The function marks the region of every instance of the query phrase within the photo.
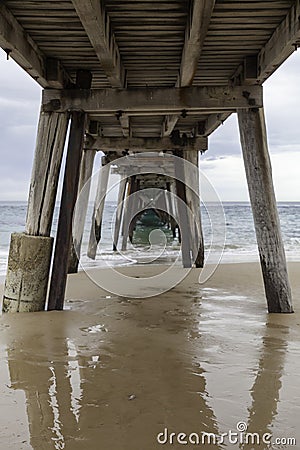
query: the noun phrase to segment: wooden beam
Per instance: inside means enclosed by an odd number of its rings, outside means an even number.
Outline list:
[[[192,84],[197,69],[198,63],[204,43],[205,38],[207,33],[215,3],[215,0],[192,0],[191,15],[190,20],[186,29],[186,33],[185,42],[182,54],[181,65],[177,85],[179,87],[186,87]]]
[[[92,45],[104,71],[112,87],[118,87],[120,88],[125,86],[125,71],[122,65],[120,54],[115,38],[111,28],[109,17],[105,11],[101,0],[72,0],[73,4]]]
[[[58,89],[68,87],[73,85],[73,81],[68,73],[65,69],[62,64],[58,59],[52,58],[46,58],[46,76],[48,87]]]
[[[62,310],[63,308],[68,266],[68,262],[69,252],[72,234],[72,218],[77,196],[80,171],[80,166],[82,155],[83,142],[86,123],[86,115],[82,112],[72,112],[72,118],[67,155],[63,189],[60,210],[55,249],[49,295],[48,310]]]
[[[261,83],[267,79],[297,48],[300,44],[300,0],[296,0],[290,11],[286,17],[276,29],[272,36],[258,55],[258,81]]]
[[[215,0],[192,0],[190,15],[186,29],[185,41],[182,54],[180,70],[177,82],[175,87],[184,87],[191,86],[197,69],[198,63],[208,29],[213,9],[215,4]],[[162,131],[162,136],[170,136],[175,127],[180,115],[172,115],[165,118]]]
[[[130,135],[130,118],[128,115],[121,113],[120,118],[119,116],[119,121],[122,128],[122,132],[124,137],[129,137]]]
[[[112,138],[98,137],[88,145],[86,142],[87,148],[105,152],[111,152],[115,151],[120,153],[125,150],[128,150],[136,152],[161,151],[172,151],[177,148],[185,148],[191,150],[207,150],[207,137],[189,138],[183,138],[176,140],[169,138]]]
[[[204,122],[200,122],[198,125],[198,129],[196,131],[196,135],[199,136],[208,136],[216,130],[219,126],[223,124],[228,117],[233,113],[231,112],[227,112],[223,113],[211,114]]]
[[[258,72],[257,62],[257,58],[256,55],[245,56],[243,67],[243,79],[241,84],[246,83],[250,83],[257,82]]]
[[[176,114],[175,115],[173,114],[174,115],[169,115],[165,116],[162,127],[162,134],[161,132],[162,137],[167,137],[171,135],[173,131],[180,116]]]
[[[279,312],[288,313],[293,312],[290,287],[288,277],[286,260],[280,227],[280,223],[277,208],[272,178],[272,171],[268,148],[264,115],[263,109],[258,110],[241,110],[238,114],[241,142],[250,197],[263,276],[269,312]]]
[[[51,59],[47,60],[45,56],[40,50],[36,44],[15,18],[11,12],[2,4],[0,4],[0,45],[10,58],[11,57],[31,76],[43,87],[64,88],[69,80],[68,75],[61,65],[57,60]]]
[[[96,115],[98,111],[102,113],[105,111],[109,113],[113,112],[122,111],[125,113],[136,112],[144,113],[150,111],[154,114],[161,112],[169,113],[177,113],[185,110],[188,112],[220,112],[228,110],[232,111],[241,108],[258,108],[263,106],[262,90],[262,86],[258,85],[256,86],[244,86],[226,87],[222,86],[204,87],[170,88],[144,88],[122,89],[97,89],[91,90],[79,89],[57,90],[48,89],[43,92],[43,110],[60,112],[82,110],[91,114]]]
[[[86,132],[86,139],[93,140],[93,137],[98,135],[101,134],[101,129],[100,122],[93,120],[89,120],[88,127],[87,126],[88,132],[87,134]]]

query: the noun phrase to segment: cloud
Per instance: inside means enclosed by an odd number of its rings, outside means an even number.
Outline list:
[[[201,170],[213,186],[218,195],[222,201],[248,201],[248,194],[244,168],[242,159],[239,156],[231,155],[224,158],[217,158],[214,160],[201,160],[201,165],[200,163]]]
[[[300,65],[300,52],[295,52],[270,78],[264,85],[265,105],[266,118],[270,147],[276,151],[281,151],[281,146],[290,145],[297,145],[300,151],[299,140],[299,109],[300,87],[299,81]]]
[[[249,201],[249,198],[244,166],[242,157],[237,155],[231,155],[224,158],[222,157],[212,159],[207,159],[201,160],[201,170],[213,186],[218,195],[222,201]],[[300,187],[299,166],[300,168],[300,152],[288,151],[271,154],[271,160],[273,171],[273,179],[277,201],[299,201]]]
[[[205,158],[228,155],[234,155],[240,153],[240,149],[239,134],[236,114],[232,114],[224,123],[224,124],[219,126],[215,132],[209,137],[209,149],[205,154]]]
[[[269,145],[271,153],[284,151],[288,148],[300,152],[299,113],[300,83],[299,84],[300,63],[300,52],[295,52],[267,81],[264,85],[264,103]],[[216,130],[209,139],[209,150],[204,157],[216,157],[220,155],[239,155],[241,151],[240,146],[238,126],[236,114],[232,114],[228,120]]]
[[[0,156],[1,160],[0,171],[0,200],[26,200],[30,179],[39,109],[40,102],[41,88],[12,60],[7,61],[5,52],[0,51],[0,139]]]

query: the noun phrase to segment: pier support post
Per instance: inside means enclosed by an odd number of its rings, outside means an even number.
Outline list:
[[[130,203],[130,217],[132,217],[129,224],[128,229],[128,234],[129,240],[132,245],[133,241],[133,235],[136,225],[136,223],[139,217],[139,213],[134,216],[133,215],[133,202],[136,202],[136,200],[129,199]],[[140,188],[140,180],[135,178],[134,188],[132,193],[137,192]],[[138,211],[141,207],[141,203],[142,205],[141,199],[137,199],[137,203],[135,207]]]
[[[129,182],[127,197],[126,202],[126,207],[124,211],[123,224],[122,248],[122,251],[126,251],[127,247],[127,242],[129,234],[129,229],[131,220],[132,204],[132,197],[129,197],[136,192],[137,188],[136,176],[131,176]]]
[[[167,224],[169,229],[171,229],[171,214],[172,206],[171,208],[170,190],[170,182],[166,182],[165,200],[166,204],[167,212],[167,218],[168,222]]]
[[[124,206],[124,202],[126,187],[127,180],[128,179],[124,178],[120,181],[119,187],[116,216],[114,232],[113,251],[117,251],[117,247],[120,233],[120,229],[122,217]]]
[[[71,124],[69,140],[66,163],[62,196],[60,210],[52,272],[49,295],[48,310],[62,310],[63,308],[66,283],[68,266],[68,261],[72,232],[72,218],[77,196],[79,179],[80,165],[82,156],[84,135],[86,122],[86,115],[84,112],[74,111],[71,117]]]
[[[83,150],[82,158],[80,168],[79,186],[78,187],[77,200],[79,197],[79,201],[75,210],[73,221],[72,241],[71,243],[68,267],[68,273],[77,273],[81,249],[82,237],[83,237],[85,222],[87,211],[90,191],[91,179],[96,151],[94,150]],[[83,192],[80,191],[84,188]]]
[[[167,183],[167,188],[171,195],[170,196],[170,224],[174,240],[176,237],[176,231],[177,223],[175,219],[177,214],[176,205],[176,203],[173,196],[177,195],[176,194],[176,189],[175,182],[170,182],[169,185]]]
[[[180,225],[180,229],[179,230],[181,238],[181,243],[182,263],[184,268],[190,268],[192,265],[190,247],[190,233],[191,233],[189,220],[185,209],[183,203],[187,204],[186,190],[186,186],[184,182],[185,178],[184,169],[184,161],[182,152],[177,152],[176,154],[180,159],[178,158],[175,163],[175,177],[176,193],[178,198],[177,207]]]
[[[105,201],[110,171],[110,165],[104,165],[101,170],[99,174],[98,185],[96,195],[95,202],[92,219],[92,224],[90,234],[88,249],[87,253],[88,257],[94,260],[96,257],[98,243],[100,242],[101,238],[102,223]]]
[[[50,236],[51,229],[56,197],[61,164],[66,135],[69,118],[67,114],[41,112],[39,121],[34,162],[33,166],[31,182],[29,192],[28,206],[25,231],[27,235],[40,236]]]
[[[162,219],[167,225],[169,228],[169,212],[167,200],[167,191],[165,188],[164,191],[161,195],[161,198],[160,203],[161,207],[160,214]]]
[[[14,233],[11,238],[7,274],[4,293],[3,308],[4,312],[44,311],[46,300],[50,265],[52,254],[53,239],[49,237],[51,229],[59,176],[68,122],[68,114],[41,111],[39,121],[36,144],[35,156],[33,165],[28,204],[25,233]]]
[[[184,150],[183,153],[184,159],[193,165],[194,169],[190,171],[190,166],[185,164],[186,173],[185,174],[186,178],[190,180],[190,183],[193,183],[193,189],[186,185],[186,196],[187,204],[193,215],[193,219],[190,225],[191,231],[191,248],[196,268],[203,268],[204,264],[204,244],[202,227],[200,203],[199,178],[199,151]]]
[[[254,220],[260,258],[269,313],[289,313],[293,312],[290,286],[288,277],[285,253],[281,234],[280,225],[273,184],[271,164],[269,156],[264,112],[263,108],[259,109],[251,109],[239,110],[238,115],[241,142],[248,185]]]

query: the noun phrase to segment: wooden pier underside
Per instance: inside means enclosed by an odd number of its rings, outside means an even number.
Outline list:
[[[155,112],[151,106],[142,113],[126,111],[129,96],[133,96],[135,89],[153,88],[152,93],[157,89],[196,87],[203,88],[218,87],[219,97],[233,87],[243,85],[260,85],[297,47],[300,42],[299,18],[300,12],[299,1],[287,0],[263,1],[209,0],[176,0],[172,1],[146,0],[119,1],[113,0],[51,0],[35,1],[9,0],[0,3],[0,46],[13,58],[43,87],[49,89],[76,89],[76,73],[80,70],[90,71],[92,75],[92,89],[125,89],[125,101],[115,102],[108,115],[101,107],[97,114],[90,113],[90,119],[98,121],[93,126],[101,137],[169,137],[174,129],[192,136],[209,136],[239,105],[239,98],[236,104],[228,104],[226,111],[219,105],[212,111],[210,107],[195,111],[183,100],[176,111]],[[163,94],[161,101],[168,101]]]
[[[55,122],[60,114],[64,123],[70,114],[84,116],[84,152],[102,150],[110,161],[122,156],[150,152],[166,152],[186,158],[189,151],[197,153],[208,149],[208,138],[233,112],[239,114],[246,173],[254,173],[251,160],[246,153],[252,150],[252,142],[244,136],[246,128],[258,141],[254,146],[257,153],[262,147],[268,156],[266,137],[260,134],[264,127],[262,83],[300,46],[300,0],[249,1],[225,0],[124,0],[47,0],[39,1],[7,0],[0,3],[0,47],[44,88],[41,109],[39,143],[47,134],[59,156],[64,142],[57,142]],[[48,236],[50,231],[60,163],[55,164],[52,148],[43,149],[49,163],[44,162],[37,145],[26,234]],[[268,283],[267,299],[272,303],[271,289],[283,289],[286,294],[285,301],[268,307],[279,312],[292,311],[287,275],[284,268],[284,275],[280,274],[280,288],[272,271],[272,284]],[[260,247],[261,259],[279,257],[272,265],[285,267],[284,249],[274,253],[262,243]],[[139,186],[154,187],[158,185],[167,191],[168,178],[140,177]],[[260,186],[267,180],[269,192],[273,190],[270,164],[265,164],[256,176]],[[176,183],[179,197],[195,205],[181,184]],[[43,194],[53,200],[45,206],[35,194],[40,189],[48,191]],[[279,222],[267,224],[270,234],[280,235]],[[68,213],[68,225],[72,215],[75,199],[73,191]],[[47,210],[46,222],[40,231],[39,219],[43,213],[43,208]],[[51,308],[62,307],[63,300],[52,297]],[[266,200],[257,192],[252,195],[253,201],[262,203]],[[44,171],[50,181],[40,182],[37,177]],[[262,221],[256,220],[258,237],[261,232]],[[248,181],[250,193],[255,189],[250,175]],[[52,286],[65,282],[61,279],[52,279]],[[276,209],[275,197],[272,193],[272,210]],[[69,145],[69,152],[74,147],[78,151],[78,144]],[[76,161],[76,180],[80,162]],[[47,123],[49,128],[42,130],[42,123]],[[67,173],[65,179],[72,179],[72,173]],[[60,135],[66,135],[63,126]],[[253,205],[254,216],[258,209]],[[97,226],[101,228],[101,218]]]

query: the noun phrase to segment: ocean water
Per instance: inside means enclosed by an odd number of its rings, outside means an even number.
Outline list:
[[[135,234],[133,247],[129,244],[126,253],[112,252],[112,238],[114,218],[116,207],[116,202],[107,202],[105,208],[101,242],[95,262],[86,256],[91,224],[92,206],[89,205],[83,241],[81,263],[82,267],[87,268],[109,265],[124,265],[149,262],[164,263],[180,257],[180,246],[177,239],[173,240],[170,230],[164,229],[165,239],[165,247],[163,252],[159,245],[150,246],[148,238],[151,229],[140,226]],[[212,247],[211,251],[219,254],[223,251],[222,259],[223,263],[245,262],[258,261],[258,254],[251,209],[249,203],[223,203],[226,238],[223,249],[222,242]],[[5,275],[11,232],[24,232],[24,227],[27,207],[26,202],[0,202],[0,277]],[[278,206],[287,259],[294,261],[300,261],[300,202],[295,203],[279,203]],[[203,207],[202,212],[203,229],[206,253],[210,250],[212,234],[209,217]],[[56,206],[54,215],[52,235],[55,236],[57,226],[59,207]]]

